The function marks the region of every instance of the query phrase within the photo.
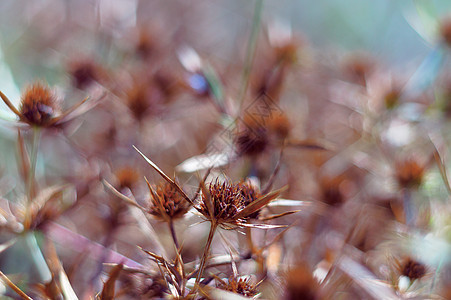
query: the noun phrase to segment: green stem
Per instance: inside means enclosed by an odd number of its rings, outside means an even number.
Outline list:
[[[28,199],[26,206],[25,222],[24,223],[26,230],[29,227],[31,220],[30,221],[31,215],[31,210],[30,212],[32,202],[36,195],[35,178],[38,151],[40,139],[41,128],[35,126],[31,129],[33,130],[32,141],[32,146],[30,160],[30,167],[28,173],[28,177],[26,190]]]
[[[251,33],[247,47],[246,53],[245,64],[243,71],[241,84],[241,88],[239,98],[239,106],[241,111],[247,91],[249,80],[251,70],[259,31],[262,12],[263,10],[263,0],[256,0],[255,5],[253,18],[252,23],[252,28]]]
[[[207,241],[200,264],[197,275],[196,279],[192,293],[196,293],[200,280],[202,277],[206,264],[209,255],[212,242],[214,235],[218,225],[217,223],[212,221]]]

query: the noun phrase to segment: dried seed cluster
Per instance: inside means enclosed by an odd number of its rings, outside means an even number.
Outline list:
[[[209,184],[209,191],[212,203],[213,203],[213,210],[212,214],[213,218],[219,221],[226,222],[231,222],[235,221],[234,216],[241,210],[246,206],[246,200],[240,188],[240,184],[234,184],[227,181],[221,183],[218,179],[214,183]],[[205,202],[209,201],[206,198],[207,196],[203,194],[202,197],[202,201],[200,204],[200,209],[201,213],[205,216],[209,216],[209,209]]]
[[[228,291],[245,296],[246,297],[253,297],[257,295],[258,294],[257,287],[251,283],[250,278],[243,278],[232,276],[225,282],[226,281],[220,281],[217,285],[218,288],[224,290]]]
[[[171,219],[175,219],[180,218],[190,209],[190,205],[180,194],[174,187],[174,186],[166,182],[161,182],[156,189],[156,195],[162,206],[166,215]],[[162,213],[159,208],[159,205],[152,196],[151,204],[149,209],[149,213],[159,218],[163,218]]]
[[[425,275],[426,271],[426,270],[425,266],[421,263],[410,258],[409,258],[403,263],[402,268],[402,275],[407,277],[411,279],[417,279],[421,278]]]
[[[54,117],[59,108],[57,100],[55,96],[48,86],[44,85],[43,83],[37,82],[27,88],[23,94],[20,105],[19,110],[23,116],[30,123],[39,126],[44,126],[48,125],[50,120]]]

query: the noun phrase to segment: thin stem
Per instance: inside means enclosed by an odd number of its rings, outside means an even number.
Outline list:
[[[35,176],[37,160],[38,151],[40,140],[40,136],[41,130],[39,127],[33,126],[32,143],[30,162],[30,168],[28,171],[28,177],[26,189],[28,200],[26,207],[25,222],[25,228],[28,228],[30,224],[31,213],[30,211],[32,202],[36,195]]]
[[[25,248],[29,253],[31,260],[38,273],[39,279],[40,281],[45,282],[51,280],[52,276],[44,257],[40,248],[37,242],[36,237],[34,232],[29,232],[24,235],[24,240],[23,240]]]
[[[210,251],[211,246],[214,235],[218,225],[215,221],[212,221],[206,245],[204,249],[203,255],[201,260],[193,290],[192,294],[193,293],[197,290],[199,282],[202,277]]]
[[[263,0],[256,0],[254,9],[254,13],[252,23],[252,28],[251,33],[247,47],[245,62],[245,65],[243,71],[241,83],[241,87],[239,99],[240,112],[243,105],[247,90],[249,81],[250,74],[254,58],[254,55],[257,42],[258,32],[259,34],[260,23],[263,7]]]
[[[27,295],[18,287],[2,272],[0,270],[0,278],[16,293],[23,299],[28,300],[32,300],[32,298]]]
[[[409,227],[410,226],[414,225],[415,219],[415,209],[412,202],[411,192],[410,190],[405,188],[402,193],[403,193],[403,204],[405,216],[406,223]]]
[[[178,251],[180,250],[179,245],[176,234],[172,218],[171,220],[168,221],[168,224],[171,234],[172,237],[177,250]]]

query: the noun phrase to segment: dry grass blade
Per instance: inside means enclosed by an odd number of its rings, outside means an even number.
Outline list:
[[[320,150],[327,151],[332,150],[332,147],[328,145],[323,142],[323,143],[318,142],[318,141],[308,139],[306,140],[288,140],[285,144],[286,147],[291,147],[309,150]]]
[[[202,191],[202,186],[204,186],[207,179],[212,169],[213,168],[208,168],[206,172],[203,177],[199,182],[199,184],[193,199],[192,201],[194,202],[197,198],[200,193],[201,189]]]
[[[442,159],[438,151],[438,150],[432,142],[434,149],[434,157],[436,162],[441,176],[443,180],[449,194],[451,194],[451,189],[448,178],[446,168]]]
[[[22,119],[22,115],[15,107],[7,97],[0,91],[0,96],[4,102],[13,113],[17,115],[20,119]]]
[[[41,208],[48,202],[57,197],[61,196],[63,191],[69,187],[71,185],[62,185],[58,186],[51,186],[39,192],[39,194],[37,195],[32,203],[32,207],[33,211],[37,211]]]
[[[203,194],[204,195],[203,200],[208,211],[210,219],[211,221],[214,217],[214,204],[213,204],[210,192],[206,187],[203,181],[199,183]]]
[[[32,300],[32,298],[27,295],[11,281],[9,279],[4,273],[0,271],[0,276],[3,281],[16,293],[23,299],[30,300]]]
[[[148,187],[155,204],[160,212],[160,214],[163,218],[165,221],[170,222],[170,218],[166,212],[166,211],[161,201],[160,197],[158,197],[148,181],[146,177],[144,177],[147,185]]]
[[[105,180],[102,180],[103,184],[116,196],[122,200],[126,202],[126,203],[138,208],[142,211],[146,213],[147,213],[147,210],[130,198],[124,195],[118,191],[109,183]]]
[[[52,275],[52,280],[50,284],[57,284],[57,289],[64,297],[64,299],[74,299],[72,300],[78,299],[74,291],[64,270],[61,262],[58,256],[55,248],[52,242],[48,239],[46,239],[46,261],[48,266],[51,271]],[[56,299],[61,295],[53,295],[52,297]],[[56,289],[51,289],[54,291]]]
[[[27,182],[30,169],[30,158],[26,150],[25,144],[20,130],[18,130],[18,147],[19,157],[18,164],[20,164],[19,168],[21,177],[24,182]]]
[[[269,217],[262,218],[259,220],[266,221],[271,220],[282,217],[288,215],[296,213],[302,210],[293,210],[295,211],[290,211],[275,215],[267,216]]]
[[[259,210],[281,194],[283,192],[287,189],[287,187],[283,187],[283,188],[276,190],[265,195],[254,201],[248,205],[234,216],[237,219],[244,218],[253,213]]]
[[[108,280],[105,283],[101,293],[98,299],[103,300],[110,300],[114,299],[115,293],[115,283],[123,267],[123,263],[117,265],[110,271]]]
[[[339,261],[338,265],[341,270],[354,280],[354,282],[358,285],[364,290],[374,299],[381,299],[392,300],[399,299],[388,286],[380,281],[368,270],[361,265],[350,258],[344,255]]]
[[[284,228],[288,226],[289,225],[280,225],[262,224],[256,224],[242,223],[238,223],[236,224],[240,227],[250,228],[263,229],[269,229]],[[232,230],[234,229],[233,227]]]
[[[138,248],[150,256],[151,256],[152,259],[159,264],[163,265],[167,269],[169,273],[177,277],[179,277],[179,275],[177,271],[172,264],[168,263],[165,258],[149,251],[142,248],[138,246]]]
[[[133,146],[134,149],[148,162],[150,166],[162,176],[165,180],[176,188],[177,191],[181,194],[184,199],[188,201],[191,205],[195,205],[194,204],[191,200],[185,193],[178,184],[174,181],[168,176],[153,162],[142,153],[137,147]]]

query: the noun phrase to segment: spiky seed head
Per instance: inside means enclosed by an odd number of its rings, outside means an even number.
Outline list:
[[[420,186],[423,180],[424,175],[426,166],[421,164],[414,158],[409,158],[402,161],[397,162],[396,165],[395,177],[400,187],[405,188],[416,188]]]
[[[375,64],[373,60],[369,56],[365,54],[356,54],[346,60],[344,67],[345,76],[349,78],[349,80],[359,85],[366,86],[368,76],[373,72],[375,68]]]
[[[441,36],[441,39],[449,46],[451,46],[451,19],[450,17],[443,19],[440,25],[439,32]]]
[[[172,219],[182,218],[190,208],[190,204],[186,201],[174,187],[173,185],[165,181],[157,185],[156,190],[156,195],[161,203],[167,216]],[[159,218],[163,218],[163,214],[159,209],[159,204],[155,203],[155,199],[151,198],[151,204],[149,209],[149,213]]]
[[[259,190],[248,182],[242,182],[238,183],[240,192],[244,199],[245,206],[249,205],[249,204],[258,199],[262,196]],[[257,219],[260,211],[257,211],[250,215],[249,216],[250,219]]]
[[[71,75],[73,87],[74,86],[79,89],[83,89],[89,86],[90,84],[99,79],[99,73],[98,66],[93,62],[89,60],[80,60],[72,62],[69,66],[69,74]]]
[[[241,131],[237,133],[235,140],[237,151],[239,155],[254,156],[259,154],[263,152],[267,147],[269,143],[268,131],[266,127],[251,119],[247,118],[243,122]]]
[[[209,184],[209,191],[213,205],[213,210],[212,214],[215,219],[220,222],[235,222],[234,217],[239,211],[245,207],[245,200],[243,195],[240,190],[239,185],[231,183],[227,181],[221,182],[218,179],[214,183]],[[210,214],[208,207],[206,204],[206,195],[202,195],[202,201],[199,206],[201,213],[205,216],[209,216]]]
[[[285,114],[278,114],[268,120],[267,125],[268,128],[271,133],[275,135],[275,137],[279,140],[283,140],[288,137],[289,133],[291,129],[291,125],[290,122]]]
[[[413,280],[421,278],[426,274],[426,267],[421,263],[411,258],[407,258],[403,263],[401,266],[401,274]]]
[[[147,113],[151,104],[150,99],[150,95],[148,87],[142,84],[137,84],[127,92],[126,101],[128,107],[132,113],[134,117],[138,120],[142,120]]]
[[[341,185],[345,180],[342,176],[330,177],[325,177],[320,178],[319,182],[320,184],[320,197],[321,201],[329,205],[334,206],[338,206],[345,202],[346,199],[341,189]]]
[[[115,173],[119,186],[119,190],[123,189],[124,188],[128,188],[130,189],[136,184],[140,177],[137,171],[134,169],[130,167],[125,167],[118,169]]]
[[[288,300],[302,299],[305,300],[314,300],[319,299],[319,284],[314,278],[309,268],[305,264],[301,264],[296,267],[292,269],[286,274],[285,279],[286,284],[285,287],[285,299]]]
[[[401,91],[398,87],[394,87],[389,90],[383,95],[383,100],[386,108],[390,110],[391,109],[395,108],[399,103],[399,102],[401,95]]]
[[[246,297],[253,297],[257,295],[258,294],[257,287],[250,282],[250,278],[244,278],[233,276],[232,276],[226,281],[220,282],[216,284],[217,288],[234,293],[239,294]]]
[[[19,110],[26,122],[38,126],[44,126],[48,125],[51,120],[59,110],[58,102],[55,96],[49,87],[45,83],[37,82],[26,88],[26,89],[22,95],[21,103],[19,109]]]

